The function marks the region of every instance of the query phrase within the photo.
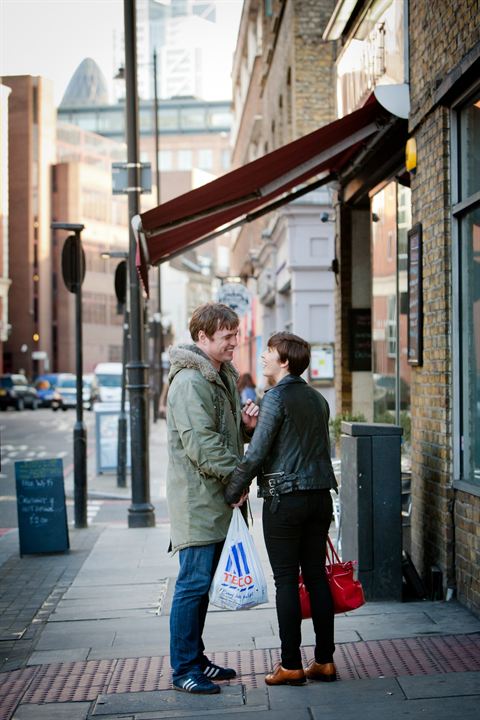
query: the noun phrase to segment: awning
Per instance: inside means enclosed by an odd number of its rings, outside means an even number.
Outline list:
[[[262,213],[252,212],[264,207],[272,209],[279,206],[279,197],[323,173],[323,177],[299,191],[301,195],[330,180],[346,166],[348,162],[364,143],[392,118],[372,96],[370,102],[360,109],[266,155],[226,174],[215,180],[158,206],[134,218],[132,222],[140,244],[139,248],[144,281],[147,264],[155,265],[197,244],[231,228],[228,224],[235,220],[237,225]],[[294,196],[290,194],[285,197],[284,202],[289,202]]]

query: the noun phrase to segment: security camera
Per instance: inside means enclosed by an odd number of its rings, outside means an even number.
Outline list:
[[[324,223],[328,222],[329,218],[329,216],[327,212],[323,212],[320,217],[321,222]]]

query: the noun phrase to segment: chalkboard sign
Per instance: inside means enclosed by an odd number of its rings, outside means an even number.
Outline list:
[[[355,308],[350,310],[350,371],[371,371],[372,347],[371,314],[370,308],[360,309]]]
[[[422,366],[423,358],[423,301],[422,278],[422,225],[418,222],[408,233],[408,363],[412,365]]]
[[[20,556],[25,554],[59,552],[69,550],[69,541],[63,475],[63,464],[61,459],[48,459],[44,460],[20,461],[15,462],[15,470],[18,520],[20,547]]]

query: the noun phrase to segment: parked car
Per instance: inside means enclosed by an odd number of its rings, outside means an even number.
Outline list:
[[[0,410],[4,411],[8,407],[12,407],[19,411],[27,407],[35,410],[40,406],[40,401],[37,392],[24,375],[20,374],[6,374],[0,376]]]
[[[58,373],[52,373],[50,374],[44,374],[37,377],[34,383],[34,386],[37,391],[41,407],[50,407],[55,394],[55,388],[58,381]]]
[[[77,389],[76,384],[77,380],[75,375],[71,373],[63,373],[58,375],[57,384],[51,406],[54,411],[61,409],[65,411],[69,408],[75,408],[77,403]],[[92,396],[95,397],[95,390],[92,391],[92,384],[88,380],[88,376],[84,376],[83,381],[82,398],[83,406],[92,409],[95,398],[92,403]]]

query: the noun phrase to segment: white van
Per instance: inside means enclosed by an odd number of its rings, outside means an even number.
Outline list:
[[[120,403],[121,399],[122,383],[122,363],[113,362],[115,363],[100,363],[95,367],[94,374],[98,387],[98,394],[99,402]]]

